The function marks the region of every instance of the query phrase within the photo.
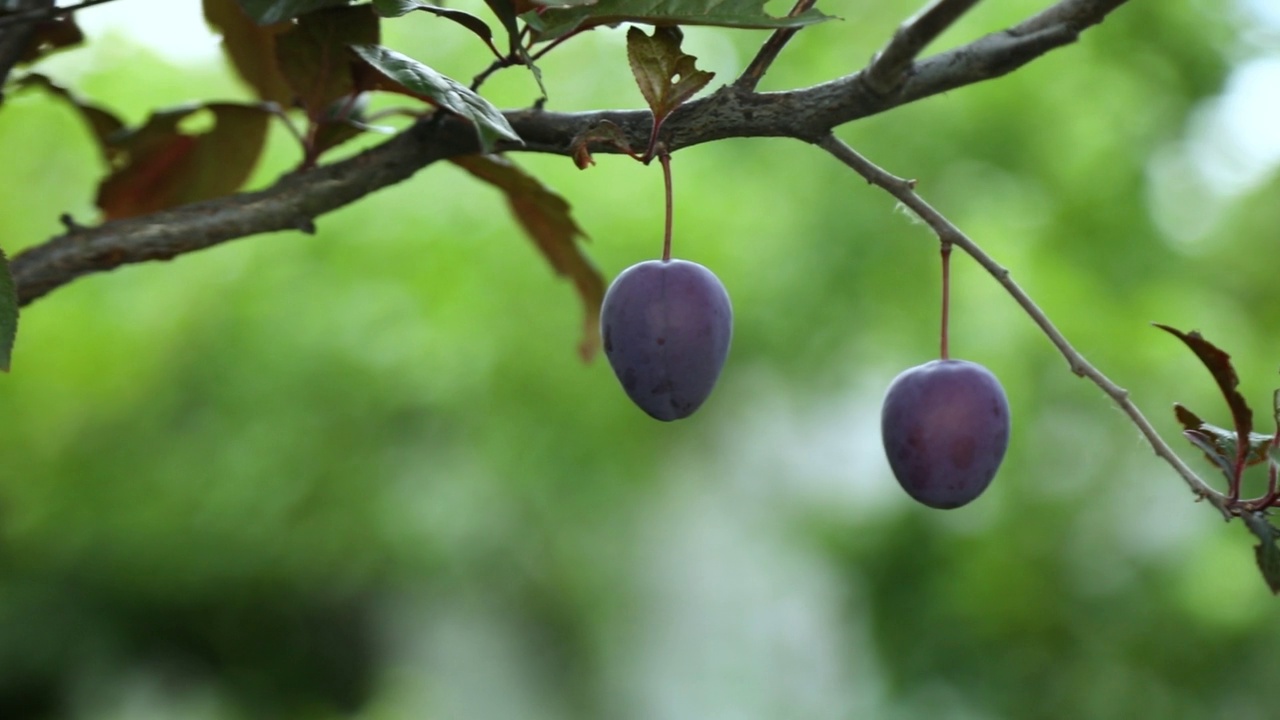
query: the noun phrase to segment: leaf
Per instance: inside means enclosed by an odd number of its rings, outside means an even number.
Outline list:
[[[318,121],[312,137],[312,152],[317,159],[321,154],[365,133],[370,128],[364,122],[364,114],[368,104],[367,98],[361,97],[353,103],[342,100],[334,104]]]
[[[238,189],[248,177],[256,163],[264,143],[271,112],[261,106],[216,103],[186,107],[154,113],[142,127],[117,137],[112,144],[120,165],[99,187],[98,204],[108,219],[135,216],[178,205],[226,195]],[[214,126],[205,133],[185,133],[180,126],[201,111],[210,114]]]
[[[534,39],[539,42],[553,40],[570,33],[603,25],[614,25],[625,22],[663,26],[680,25],[698,25],[762,29],[797,28],[832,19],[813,8],[795,16],[774,17],[764,12],[765,0],[601,0],[596,3],[563,8],[551,8],[539,13],[526,13],[521,17],[534,32]]]
[[[656,27],[652,36],[647,36],[640,28],[631,27],[627,35],[628,57],[633,74],[643,96],[653,112],[655,129],[673,111],[704,87],[714,78],[714,73],[698,70],[695,65],[696,58],[681,51],[682,33],[678,27]]]
[[[392,18],[402,16],[415,10],[421,10],[450,20],[470,30],[498,53],[492,42],[493,38],[493,31],[486,22],[474,14],[465,11],[437,6],[416,0],[373,0],[373,7],[380,16]]]
[[[287,107],[292,103],[293,94],[278,67],[276,59],[276,37],[291,26],[283,23],[262,26],[252,20],[235,0],[203,0],[204,16],[207,23],[221,34],[223,51],[239,76],[252,88],[259,99],[280,104]]]
[[[577,237],[587,237],[571,216],[569,203],[507,158],[495,155],[470,155],[452,159],[454,163],[503,192],[514,215],[558,275],[568,277],[574,284],[584,306],[584,331],[578,350],[584,361],[589,361],[599,349],[599,313],[605,290],[603,277],[581,250]]]
[[[1229,479],[1233,471],[1237,450],[1238,438],[1234,431],[1212,425],[1203,421],[1195,414],[1180,404],[1175,403],[1174,408],[1177,419],[1184,427],[1183,435],[1195,446],[1205,452],[1207,458],[1225,471]],[[1249,437],[1249,449],[1245,463],[1246,467],[1262,463],[1268,460],[1271,449],[1271,436],[1252,432]]]
[[[279,36],[276,41],[276,59],[282,74],[309,118],[314,121],[334,102],[357,91],[352,69],[353,61],[346,49],[349,44],[377,44],[379,36],[379,20],[368,5],[322,10],[303,16],[291,30]]]
[[[260,25],[268,25],[298,17],[319,10],[332,7],[346,5],[349,0],[238,0],[239,4],[250,18]]]
[[[499,110],[479,95],[460,83],[407,56],[377,45],[352,45],[351,49],[380,76],[373,89],[404,93],[433,103],[471,121],[475,126],[481,148],[487,152],[492,150],[496,142],[504,140],[522,144],[522,141]]]
[[[88,126],[108,164],[115,164],[117,151],[112,144],[113,138],[124,130],[125,125],[116,115],[94,104],[84,100],[66,88],[55,83],[45,75],[33,73],[21,78],[15,85],[20,88],[35,87],[48,92],[70,104],[81,116]]]
[[[1206,340],[1197,332],[1185,333],[1166,325],[1156,323],[1155,326],[1178,337],[1191,349],[1208,369],[1220,388],[1231,411],[1237,437],[1240,443],[1246,442],[1252,431],[1252,412],[1242,395],[1237,390],[1239,382],[1238,377],[1230,361],[1229,355]]]
[[[593,124],[578,134],[571,142],[570,149],[576,165],[580,169],[584,169],[596,163],[590,153],[590,145],[595,144],[601,144],[610,146],[635,157],[636,153],[632,150],[625,132],[620,126],[608,120],[602,120]]]
[[[67,16],[42,20],[35,25],[32,35],[18,60],[19,63],[30,63],[54,52],[81,44],[86,39],[72,16]]]
[[[1240,516],[1249,529],[1260,541],[1255,547],[1255,558],[1265,581],[1273,594],[1280,595],[1280,548],[1276,544],[1277,537],[1280,533],[1273,527],[1262,513],[1245,513]]]
[[[499,20],[507,31],[509,43],[509,52],[513,54],[520,54],[522,47],[519,37],[520,31],[518,25],[514,0],[485,0],[486,4]]]
[[[0,249],[0,371],[9,372],[12,352],[17,330],[18,318],[18,301],[15,284],[10,271],[8,260],[4,253]]]

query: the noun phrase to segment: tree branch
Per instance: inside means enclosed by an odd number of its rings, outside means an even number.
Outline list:
[[[735,83],[736,88],[743,91],[754,91],[759,82],[785,46],[801,28],[782,28],[773,32]],[[794,17],[803,13],[814,7],[816,0],[798,0],[787,17]]]
[[[914,182],[897,177],[880,168],[833,135],[829,135],[817,144],[870,182],[883,189],[910,209],[930,227],[942,242],[959,247],[972,257],[997,280],[1031,318],[1068,362],[1072,372],[1093,382],[1126,413],[1159,457],[1171,465],[1196,495],[1206,500],[1229,519],[1239,512],[1226,497],[1209,486],[1167,445],[1140,410],[1129,398],[1128,392],[1117,385],[1076,351],[1045,314],[1011,277],[1009,272],[990,257],[972,240],[915,192]]]
[[[932,42],[980,0],[935,0],[932,4],[902,24],[883,51],[877,54],[864,72],[864,82],[872,92],[881,95],[891,92],[903,82],[914,60],[926,46]]]
[[[434,161],[479,151],[471,125],[451,116],[439,122],[422,122],[354,158],[288,175],[269,188],[174,208],[142,217],[108,222],[93,228],[76,228],[17,254],[10,262],[20,301],[23,305],[83,275],[109,270],[124,264],[171,258],[241,237],[282,230],[312,228],[315,218],[407,178]],[[839,125],[953,89],[1003,75],[1053,49],[1074,41],[1082,28],[1095,24],[1125,0],[1064,0],[1013,29],[992,34],[915,63],[913,72],[894,91],[879,95],[868,90],[861,71],[808,89],[760,94],[727,85],[708,97],[683,105],[664,122],[664,139],[670,152],[706,142],[737,137],[791,137],[819,144]],[[534,109],[505,114],[525,144],[499,146],[499,150],[573,154],[573,140],[586,129],[606,119],[621,127],[636,148],[646,144],[653,117],[648,110],[554,113]],[[615,146],[590,147],[593,152],[619,152]]]

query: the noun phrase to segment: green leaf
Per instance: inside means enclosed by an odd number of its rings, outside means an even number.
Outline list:
[[[464,85],[407,56],[377,45],[351,45],[352,50],[380,75],[375,89],[403,93],[426,100],[471,121],[475,126],[481,148],[488,153],[498,141],[505,140],[517,143],[523,143],[501,112],[486,100]]]
[[[292,103],[293,94],[278,67],[276,57],[276,36],[290,27],[288,24],[260,25],[247,15],[236,0],[203,0],[204,16],[207,23],[221,34],[223,51],[241,79],[254,89],[256,95],[259,99],[276,103],[286,107]]]
[[[594,4],[548,9],[540,13],[526,13],[521,17],[533,31],[536,42],[552,40],[572,32],[604,25],[614,25],[625,22],[654,25],[699,25],[758,29],[797,28],[832,19],[812,8],[796,16],[773,17],[764,11],[765,0],[601,0]]]
[[[276,41],[276,58],[281,72],[310,119],[316,121],[335,101],[355,93],[357,89],[352,69],[353,61],[346,49],[351,44],[377,44],[379,37],[379,19],[368,5],[323,10],[303,16],[291,30],[279,36]]]
[[[249,176],[261,152],[272,113],[265,107],[225,103],[184,107],[155,113],[139,128],[116,136],[110,146],[117,158],[117,167],[100,185],[97,200],[107,219],[135,216],[178,205],[226,195],[238,189]],[[202,132],[185,131],[182,127],[203,119],[213,126]]]
[[[599,313],[605,290],[603,277],[583,252],[577,238],[586,236],[571,216],[569,203],[506,157],[494,155],[471,155],[452,159],[455,163],[480,179],[496,187],[504,193],[513,214],[558,275],[568,277],[574,284],[584,306],[584,329],[578,352],[584,360],[590,360],[599,349]]]
[[[486,22],[477,16],[465,11],[437,6],[416,0],[373,0],[373,7],[380,16],[392,18],[402,16],[415,10],[424,11],[450,20],[470,30],[478,36],[497,52],[492,43],[493,35],[492,30]]]
[[[1266,518],[1262,513],[1246,513],[1241,516],[1249,530],[1260,540],[1259,544],[1255,546],[1255,557],[1260,570],[1270,590],[1275,594],[1280,595],[1280,548],[1276,545],[1277,538],[1280,533]]]
[[[250,18],[260,25],[268,25],[298,17],[318,10],[347,4],[348,0],[238,0],[239,4]]]
[[[1219,387],[1231,411],[1237,437],[1240,442],[1246,442],[1252,431],[1252,412],[1244,398],[1238,391],[1239,379],[1230,361],[1229,355],[1206,340],[1197,332],[1185,333],[1166,325],[1156,323],[1155,326],[1178,337],[1191,349],[1208,369]]]
[[[9,267],[8,259],[0,249],[0,371],[8,372],[10,368],[12,351],[17,331],[18,317],[18,302],[15,285]]]
[[[1180,404],[1174,403],[1175,415],[1184,428],[1183,435],[1194,445],[1205,453],[1208,459],[1224,471],[1230,479],[1236,458],[1238,440],[1236,432],[1204,422],[1199,416]],[[1252,432],[1249,437],[1249,447],[1245,465],[1250,466],[1266,462],[1270,457],[1272,436]]]
[[[638,28],[632,26],[627,33],[627,46],[629,63],[640,91],[653,112],[655,128],[673,111],[704,87],[714,78],[714,73],[696,69],[696,58],[681,51],[682,33],[678,27],[656,27],[651,37]]]

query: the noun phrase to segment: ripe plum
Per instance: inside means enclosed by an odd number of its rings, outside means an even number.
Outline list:
[[[890,466],[899,483],[912,498],[930,507],[948,509],[960,507],[977,498],[989,485],[1003,460],[1010,434],[1010,414],[1006,395],[997,378],[983,366],[968,361],[944,359],[933,361],[904,371],[890,384],[882,409],[882,438]]]
[[[624,390],[636,405],[657,420],[670,421],[687,417],[700,407],[712,391],[728,354],[732,332],[732,308],[727,292],[717,277],[701,264],[679,260],[651,260],[634,265],[621,272],[606,292],[601,311],[601,328],[604,351]]]

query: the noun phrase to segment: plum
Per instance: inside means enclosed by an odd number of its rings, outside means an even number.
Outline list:
[[[1006,394],[996,377],[982,365],[962,360],[943,359],[929,362],[902,372],[890,385],[883,404],[881,422],[883,443],[890,466],[900,485],[915,500],[933,508],[948,509],[960,507],[974,500],[990,485],[1005,455],[1010,433],[1010,415]]]
[[[732,310],[729,296],[719,279],[703,265],[683,260],[652,260],[633,265],[619,274],[606,292],[601,310],[601,329],[604,351],[625,392],[640,409],[660,421],[671,421],[687,417],[700,407],[711,393],[726,360],[732,335]]]

